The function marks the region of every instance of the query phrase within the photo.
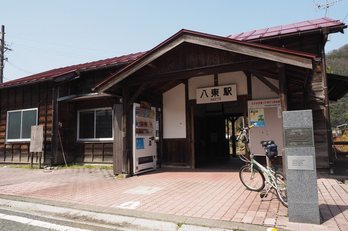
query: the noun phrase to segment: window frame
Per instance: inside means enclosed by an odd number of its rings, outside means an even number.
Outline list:
[[[31,138],[21,138],[22,137],[23,127],[23,112],[28,111],[36,111],[36,121],[35,126],[38,125],[38,108],[30,108],[26,109],[22,109],[7,111],[6,126],[6,142],[30,142],[31,140]],[[20,112],[21,114],[20,134],[20,138],[19,139],[10,139],[8,138],[9,132],[9,125],[10,113],[14,113],[16,112]]]
[[[87,142],[91,142],[112,141],[114,138],[114,118],[114,113],[111,107],[104,107],[102,108],[94,108],[88,109],[78,110],[77,117],[77,141]],[[83,112],[89,112],[93,111],[94,113],[94,137],[96,137],[96,131],[97,133],[96,124],[97,117],[96,116],[96,112],[101,110],[111,110],[112,121],[111,125],[112,137],[108,138],[80,138],[80,113]]]

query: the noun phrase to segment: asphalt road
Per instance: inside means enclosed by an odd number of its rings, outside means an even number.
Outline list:
[[[132,230],[130,229],[126,229],[109,226],[103,224],[91,223],[86,223],[82,221],[71,221],[71,220],[54,217],[52,217],[36,214],[32,214],[5,208],[7,209],[0,209],[0,230],[13,231],[24,231],[22,230],[31,231],[39,231],[56,230],[61,231],[65,230],[74,231],[83,231],[92,230],[109,231],[113,230],[119,231]]]

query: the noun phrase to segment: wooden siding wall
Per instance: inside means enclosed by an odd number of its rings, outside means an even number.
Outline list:
[[[289,110],[296,110],[311,109],[313,114],[314,137],[315,141],[316,160],[317,168],[329,168],[329,157],[327,141],[327,135],[326,120],[324,112],[324,97],[322,77],[321,72],[315,72],[311,82],[308,86],[305,93],[293,93],[289,94],[288,100],[289,106]]]
[[[187,139],[163,139],[163,150],[161,160],[162,164],[167,165],[180,165],[185,166],[189,165],[189,161],[188,158],[192,156],[191,155],[188,150],[190,150],[188,146]]]
[[[93,142],[87,142],[77,141],[77,115],[78,110],[93,108],[105,107],[109,107],[118,101],[115,99],[99,99],[95,100],[90,100],[66,102],[66,101],[59,102],[59,119],[61,126],[59,129],[64,151],[66,157],[68,162],[83,163],[100,163],[111,164],[113,161],[113,141]],[[60,143],[59,142],[57,156],[58,154],[58,160],[60,164],[64,161]]]
[[[30,163],[29,142],[20,142],[6,143],[6,131],[7,111],[34,108],[38,108],[38,125],[44,126],[44,155],[43,162],[46,164],[50,164],[51,160],[51,146],[52,124],[52,83],[40,83],[42,84],[29,85],[21,87],[2,89],[0,92],[1,96],[0,101],[1,108],[0,109],[1,118],[0,123],[0,163]],[[34,162],[38,162],[38,158],[34,158]]]

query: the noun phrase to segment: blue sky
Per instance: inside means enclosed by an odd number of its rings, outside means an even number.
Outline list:
[[[343,0],[334,4],[329,10],[313,10],[314,4],[325,4],[327,0],[270,0],[266,1],[254,0],[177,0],[173,1],[159,0],[32,0],[1,0],[0,25],[5,25],[5,41],[12,50],[4,53],[9,62],[5,62],[4,77],[4,82],[48,70],[93,61],[149,50],[182,29],[187,29],[215,35],[224,36],[260,29],[329,16],[334,19],[344,21],[348,25],[348,0]],[[334,34],[326,46],[326,52],[339,48],[348,43],[348,29],[345,34]]]

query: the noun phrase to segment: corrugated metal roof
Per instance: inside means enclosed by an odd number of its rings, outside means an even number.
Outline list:
[[[347,27],[344,23],[338,20],[335,20],[325,17],[313,20],[309,20],[301,22],[280,26],[273,27],[257,30],[226,36],[229,38],[238,40],[243,41],[249,41],[254,40],[274,37],[283,35],[308,31],[320,29],[327,27],[331,27],[342,26],[342,29]]]
[[[27,84],[33,82],[49,80],[61,76],[78,71],[83,71],[93,69],[106,67],[118,64],[127,63],[131,62],[137,59],[141,56],[147,52],[141,52],[137,53],[102,60],[81,64],[70,66],[59,68],[36,74],[26,77],[6,82],[0,84],[0,87],[10,86],[14,85]]]

